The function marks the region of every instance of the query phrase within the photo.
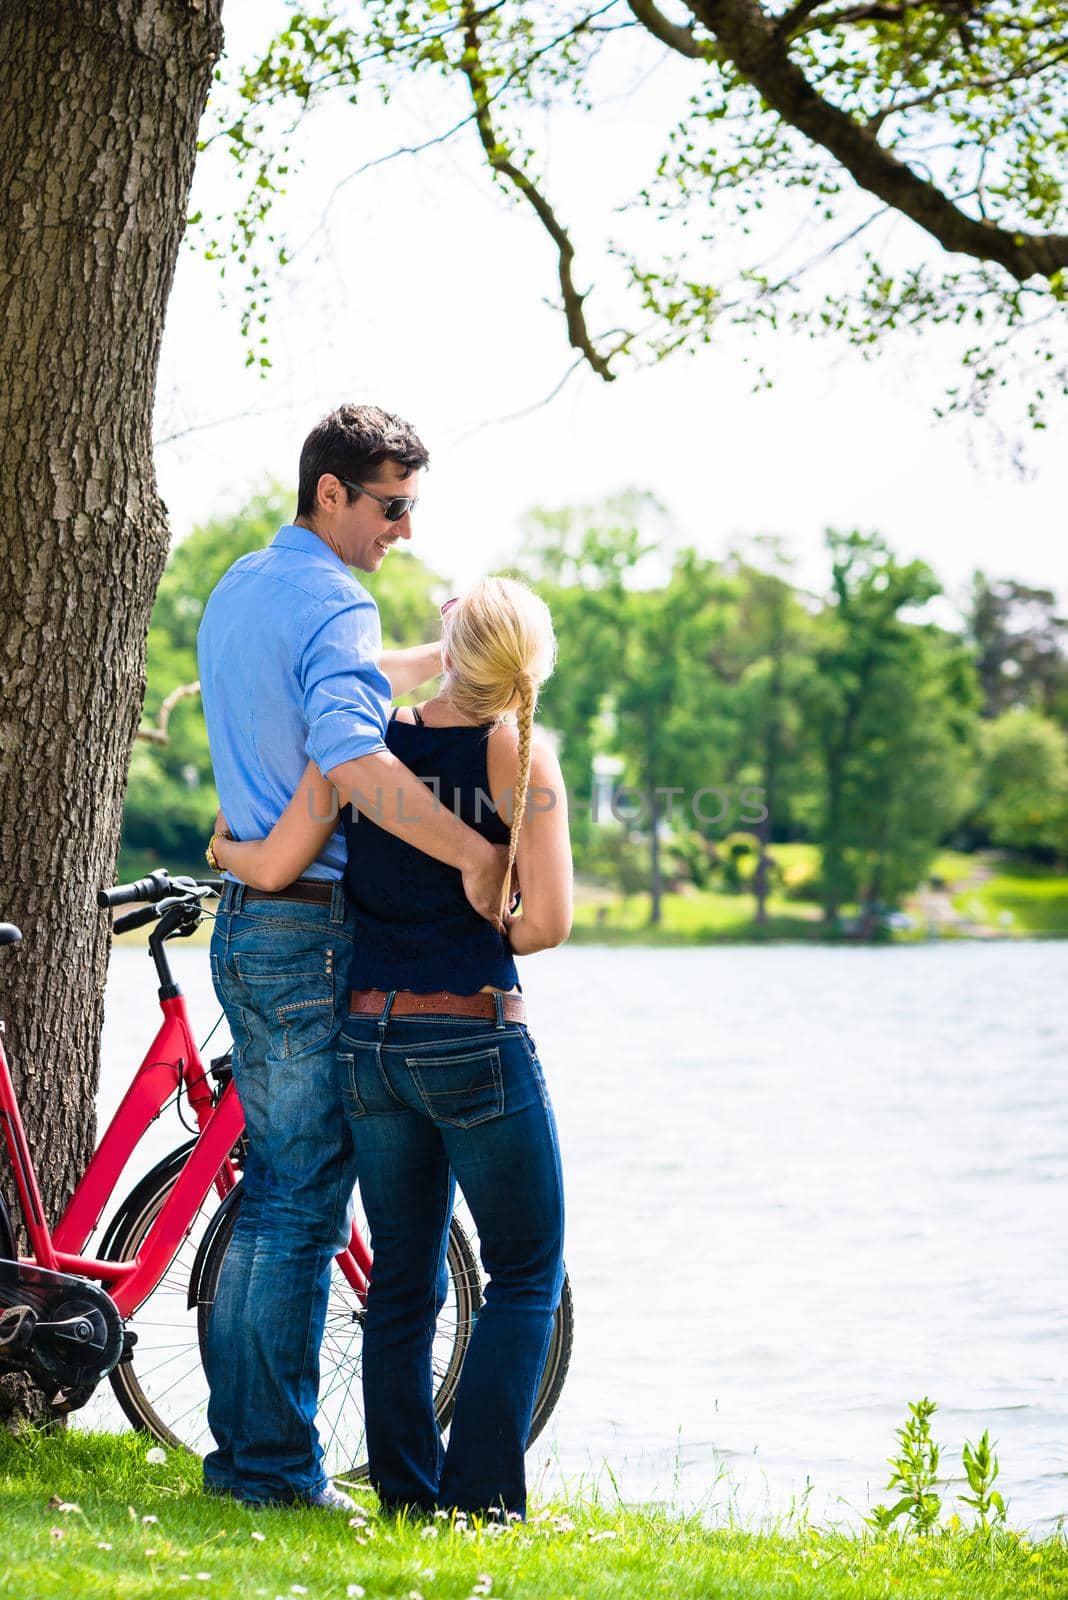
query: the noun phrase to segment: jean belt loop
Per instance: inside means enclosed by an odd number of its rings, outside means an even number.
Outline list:
[[[379,1039],[381,1043],[385,1035],[397,991],[393,990],[388,992],[386,1001],[382,1012],[378,1020]]]
[[[345,900],[343,882],[339,879],[334,882],[333,886],[330,913],[330,922],[338,924],[343,923],[345,918]]]
[[[501,1031],[505,1028],[503,998],[500,992],[494,991],[493,996],[496,1019],[496,1031]]]
[[[239,882],[231,882],[230,887],[231,895],[229,907],[233,914],[240,914],[243,906],[246,886]]]

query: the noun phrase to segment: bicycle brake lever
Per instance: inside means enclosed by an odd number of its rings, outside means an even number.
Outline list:
[[[114,935],[120,935],[124,933],[144,926],[157,919],[160,914],[160,908],[156,905],[147,905],[126,914],[116,919],[113,925],[112,931]]]

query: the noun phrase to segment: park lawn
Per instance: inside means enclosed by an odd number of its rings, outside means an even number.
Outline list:
[[[534,1506],[528,1524],[493,1532],[476,1524],[469,1531],[449,1519],[411,1523],[376,1515],[374,1494],[363,1491],[358,1526],[342,1513],[253,1509],[203,1496],[198,1490],[199,1461],[171,1452],[162,1466],[148,1463],[146,1441],[138,1435],[92,1435],[74,1431],[0,1436],[0,1519],[4,1532],[0,1598],[45,1600],[49,1597],[180,1597],[184,1600],[306,1596],[313,1600],[366,1596],[366,1600],[471,1600],[477,1595],[505,1600],[640,1600],[659,1595],[674,1600],[866,1600],[898,1594],[905,1600],[1054,1600],[1068,1592],[1068,1545],[1062,1535],[1034,1544],[1020,1534],[940,1533],[920,1543],[902,1536],[823,1531],[804,1525],[772,1532],[710,1527],[701,1517],[591,1502]]]
[[[984,883],[953,896],[954,907],[978,920],[1008,933],[1058,935],[1068,935],[1068,874],[1024,863],[1007,864]]]
[[[703,891],[686,894],[666,894],[662,900],[662,922],[655,928],[649,926],[649,896],[644,894],[623,898],[602,892],[576,898],[571,942],[614,944],[699,944],[733,940],[810,939],[818,935],[820,911],[816,905],[772,896],[768,903],[769,919],[763,930],[755,925],[753,895]]]

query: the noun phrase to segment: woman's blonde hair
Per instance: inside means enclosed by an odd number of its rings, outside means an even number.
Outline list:
[[[447,693],[457,709],[481,722],[501,721],[512,710],[516,713],[518,732],[518,773],[513,797],[507,870],[502,889],[501,916],[509,902],[511,881],[525,808],[530,777],[533,723],[539,688],[552,672],[556,646],[551,615],[545,602],[524,584],[509,578],[489,577],[468,591],[446,612],[443,631]]]

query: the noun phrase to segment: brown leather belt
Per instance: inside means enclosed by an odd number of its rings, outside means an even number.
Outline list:
[[[482,992],[469,995],[459,995],[444,991],[424,994],[410,991],[396,991],[390,1013],[391,1017],[431,1014],[496,1020],[495,996],[491,993]],[[350,1002],[350,1014],[381,1016],[389,997],[387,991],[373,990],[352,990]],[[526,1004],[522,995],[506,994],[500,997],[505,1022],[526,1023]]]
[[[330,904],[333,896],[333,882],[326,880],[298,880],[279,891],[267,891],[245,887],[244,901],[257,900],[289,900],[312,904]]]

